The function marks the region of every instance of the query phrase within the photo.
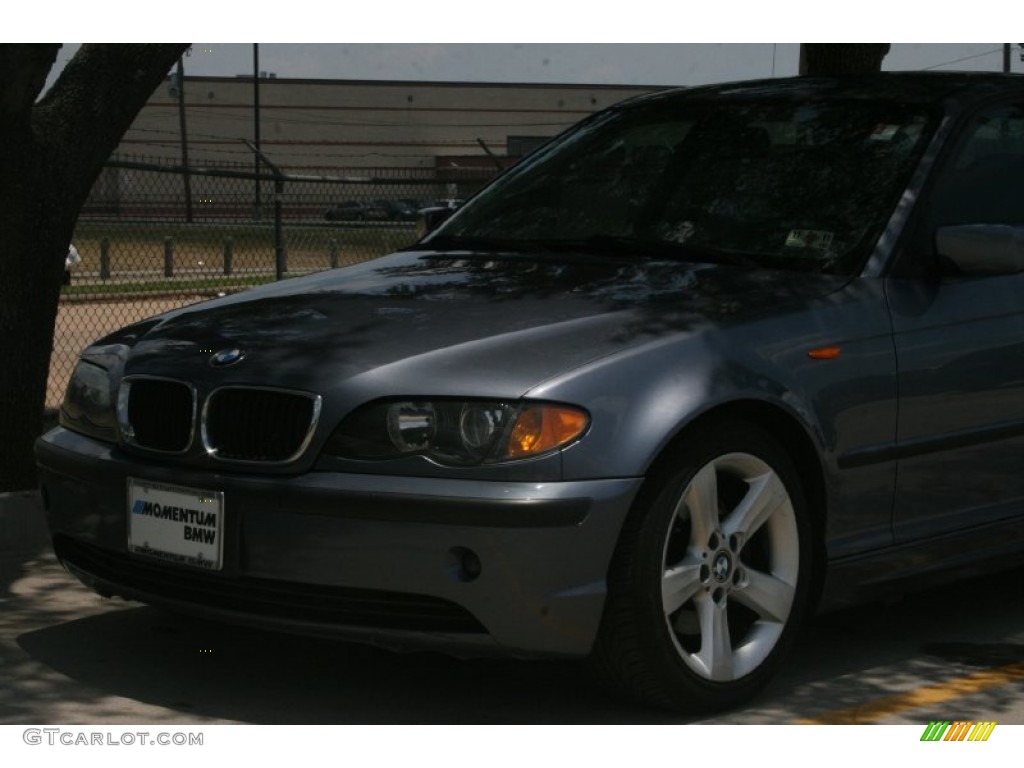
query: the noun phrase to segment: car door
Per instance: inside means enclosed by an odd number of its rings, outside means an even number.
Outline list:
[[[897,542],[914,540],[1024,515],[1024,275],[992,251],[1024,235],[1024,102],[988,107],[971,119],[921,204],[918,229],[905,256],[902,274],[887,281],[898,365],[899,407],[897,443],[898,474],[894,512],[894,537]],[[986,229],[1004,233],[1001,242],[983,238],[953,263],[936,246],[939,227],[976,224],[1004,225]]]

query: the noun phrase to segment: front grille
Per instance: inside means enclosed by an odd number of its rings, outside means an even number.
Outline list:
[[[54,550],[60,560],[102,584],[86,581],[104,593],[109,592],[132,599],[159,601],[163,599],[261,617],[312,622],[325,625],[448,633],[484,633],[484,628],[467,610],[452,602],[434,597],[404,593],[335,587],[242,577],[233,578],[141,561],[120,553],[113,553],[59,534],[54,539]]]
[[[127,380],[128,392],[126,411],[122,416],[129,429],[124,431],[129,442],[140,447],[163,452],[180,453],[188,449],[193,431],[194,409],[194,394],[192,388],[184,382],[162,379],[139,378]]]
[[[203,433],[207,449],[221,459],[250,462],[285,462],[297,458],[307,443],[319,414],[319,398],[311,394],[269,389],[230,387],[217,390],[210,397],[205,407]]]

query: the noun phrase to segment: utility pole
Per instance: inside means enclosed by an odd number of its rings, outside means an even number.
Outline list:
[[[186,222],[191,223],[193,219],[190,172],[189,174],[188,145],[186,123],[184,93],[184,82],[183,59],[179,57],[177,65],[177,88],[179,115],[182,165],[184,169],[183,177],[185,200]]]
[[[261,170],[260,147],[261,143],[260,130],[260,102],[259,47],[258,43],[253,43],[254,117],[254,145],[256,149],[254,153],[255,159],[254,163],[256,178],[254,192],[254,218],[258,221],[262,220],[261,183],[259,177]]]

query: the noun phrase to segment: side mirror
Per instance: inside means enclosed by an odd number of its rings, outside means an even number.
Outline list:
[[[436,229],[455,212],[456,208],[446,207],[431,207],[422,209],[418,213],[418,217],[416,230],[419,238],[423,237]]]
[[[936,252],[940,258],[952,264],[961,275],[985,275],[1012,274],[1024,271],[1024,227],[990,224],[973,224],[941,227],[936,230]]]

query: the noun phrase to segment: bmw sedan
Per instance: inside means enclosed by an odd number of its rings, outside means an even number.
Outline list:
[[[746,701],[769,681],[808,614],[973,573],[1019,566],[1024,556],[1024,108],[1024,81],[1012,75],[896,73],[863,78],[771,80],[657,93],[595,114],[511,168],[411,248],[371,262],[283,282],[160,315],[104,337],[81,353],[55,428],[36,443],[42,491],[56,553],[70,571],[96,591],[241,624],[451,653],[586,658],[612,687],[648,704],[683,711],[709,711]]]

